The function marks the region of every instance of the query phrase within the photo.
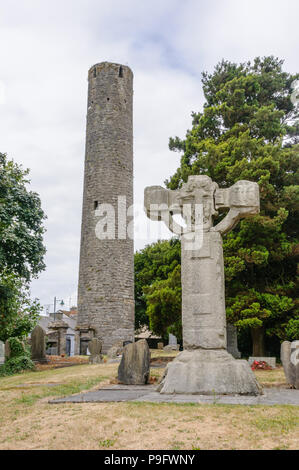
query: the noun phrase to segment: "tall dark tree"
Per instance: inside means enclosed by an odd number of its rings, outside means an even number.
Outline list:
[[[224,238],[227,315],[239,328],[247,328],[251,330],[254,355],[264,355],[264,334],[284,339],[287,331],[293,331],[294,320],[298,321],[298,276],[296,279],[299,248],[298,240],[299,178],[299,117],[298,106],[292,98],[293,84],[299,75],[292,75],[283,71],[283,62],[273,57],[267,57],[240,64],[223,61],[216,66],[213,74],[203,73],[202,82],[206,101],[202,112],[192,113],[192,129],[188,130],[185,139],[171,138],[169,144],[170,149],[182,153],[180,166],[174,175],[165,183],[168,188],[177,190],[190,175],[208,175],[223,188],[230,186],[239,180],[246,179],[258,182],[261,196],[261,213],[252,219],[244,220]]]

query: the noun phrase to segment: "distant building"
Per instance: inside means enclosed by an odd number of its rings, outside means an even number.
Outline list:
[[[51,355],[59,355],[63,352],[64,353],[69,356],[73,356],[75,352],[75,330],[77,319],[77,309],[73,306],[70,311],[66,311],[60,310],[55,313],[51,313],[46,316],[40,316],[38,324],[43,328],[46,333],[47,340],[46,349],[46,354]],[[65,336],[65,348],[63,348],[63,351],[60,350],[60,337],[58,332],[57,327],[53,328],[57,323],[66,324],[67,328],[64,328]]]

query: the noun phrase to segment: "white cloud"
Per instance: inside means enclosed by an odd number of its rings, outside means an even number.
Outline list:
[[[0,112],[1,152],[7,152],[9,157],[31,169],[32,188],[40,194],[44,210],[48,215],[45,241],[47,246],[47,269],[33,285],[33,293],[45,304],[51,303],[54,296],[61,298],[73,295],[77,283],[82,195],[87,87],[87,71],[92,64],[105,60],[128,64],[134,72],[134,135],[135,201],[142,204],[144,186],[155,184],[159,185],[174,172],[179,163],[179,155],[168,150],[168,138],[175,135],[183,136],[191,123],[190,112],[201,108],[203,101],[200,79],[201,71],[210,70],[222,57],[234,61],[245,61],[255,56],[273,54],[285,59],[286,70],[296,73],[297,67],[298,14],[299,8],[298,0],[249,0],[211,0],[207,2],[195,0],[169,0],[145,2],[134,0],[51,0],[11,0],[0,5]]]

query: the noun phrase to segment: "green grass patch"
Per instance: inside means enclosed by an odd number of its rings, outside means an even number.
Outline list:
[[[107,378],[102,376],[87,379],[83,382],[77,381],[66,384],[58,385],[54,388],[55,387],[48,387],[42,384],[38,388],[40,389],[39,393],[32,394],[29,389],[28,393],[22,392],[21,398],[16,398],[13,403],[20,404],[25,404],[31,406],[35,404],[37,400],[48,397],[58,396],[62,397],[79,393],[83,391],[88,390]],[[37,388],[36,386],[33,388]]]
[[[99,441],[99,447],[100,447],[103,448],[101,447],[108,448],[113,447],[116,441],[115,440],[107,439],[105,440]]]
[[[276,416],[261,416],[251,421],[252,424],[258,429],[264,432],[269,431],[275,431],[279,430],[282,433],[288,433],[295,428],[299,426],[298,416],[294,415],[291,408],[286,415],[280,414]]]

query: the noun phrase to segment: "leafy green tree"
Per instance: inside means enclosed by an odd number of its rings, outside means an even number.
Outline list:
[[[43,234],[44,232],[43,221],[45,217],[38,194],[27,189],[27,185],[29,181],[27,177],[29,170],[25,170],[19,165],[8,159],[6,155],[0,153],[0,273],[3,273],[6,269],[9,273],[13,273],[28,282],[45,268],[43,259],[45,252],[45,248],[43,244]]]
[[[4,341],[11,337],[26,337],[36,324],[40,306],[37,301],[31,301],[29,297],[29,283],[31,279],[36,277],[45,267],[43,259],[45,252],[45,248],[43,244],[43,235],[44,231],[43,222],[45,216],[41,208],[39,196],[35,193],[27,189],[28,181],[27,176],[29,171],[24,169],[12,161],[8,160],[6,155],[0,153],[0,340]]]
[[[181,265],[176,265],[172,272],[169,273],[167,279],[154,281],[151,285],[143,289],[145,294],[147,305],[147,309],[146,311],[150,320],[150,329],[167,341],[168,333],[171,333],[175,335],[180,342],[182,338],[181,303]]]
[[[14,337],[25,339],[29,334],[38,322],[38,318],[41,311],[41,306],[37,300],[31,300],[27,286],[24,286],[24,282],[20,278],[13,274],[0,275],[0,340],[4,342],[8,339]]]
[[[170,282],[168,278],[171,276],[176,267],[180,267],[180,241],[175,238],[168,241],[160,241],[147,246],[135,254],[135,317],[136,329],[144,325],[149,325],[154,333],[163,335],[165,331],[164,325],[162,328],[156,328],[158,322],[152,318],[159,312],[153,307],[154,301],[152,286],[161,281]],[[180,282],[177,278],[177,288],[180,289]],[[167,327],[172,323],[166,320]],[[182,309],[179,305],[178,315]],[[149,297],[151,300],[151,305],[148,301]]]
[[[190,175],[207,174],[223,188],[230,186],[239,180],[246,179],[258,182],[260,188],[261,204],[261,213],[251,219],[245,219],[231,232],[224,237],[227,312],[228,318],[240,328],[250,328],[252,335],[254,355],[264,355],[264,334],[284,339],[298,313],[298,279],[296,273],[299,250],[297,227],[299,200],[299,118],[298,107],[291,101],[292,85],[299,76],[286,73],[282,70],[283,62],[273,57],[266,57],[240,64],[223,61],[216,66],[213,74],[203,73],[202,83],[206,101],[202,112],[192,114],[192,129],[188,130],[185,139],[171,138],[169,144],[170,149],[182,153],[180,166],[173,176],[165,182],[168,188],[177,190]],[[215,223],[223,218],[221,213]]]
[[[9,349],[10,353],[4,364],[0,368],[0,376],[4,376],[11,375],[27,370],[34,369],[35,366],[33,362],[30,357],[30,348],[25,345],[24,341],[17,337],[11,337],[8,339]]]
[[[287,339],[292,341],[298,339],[299,335],[299,316],[298,316],[295,318],[290,319],[287,325],[286,326],[286,337]]]

